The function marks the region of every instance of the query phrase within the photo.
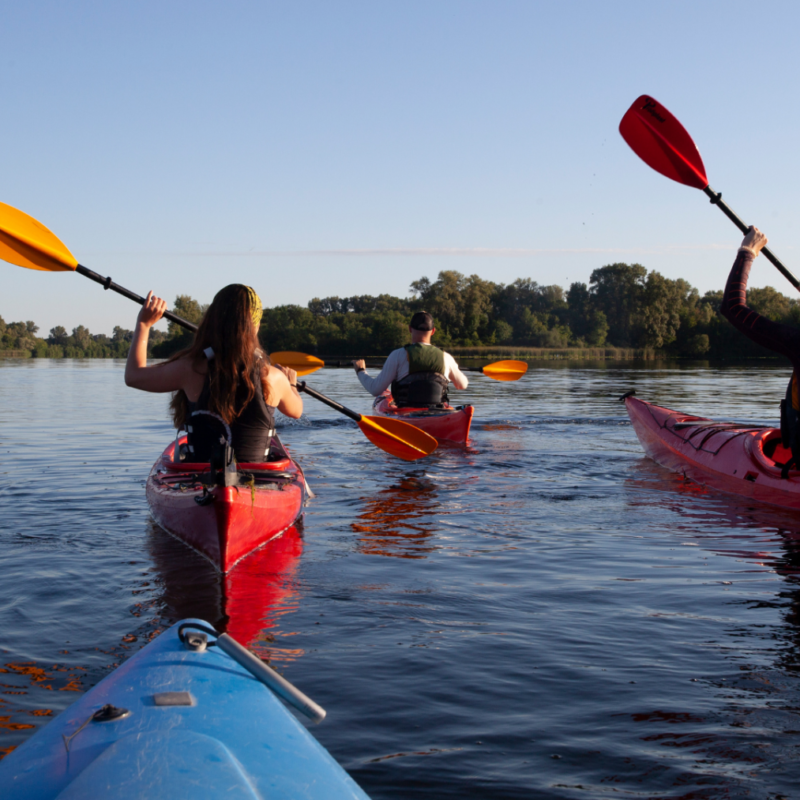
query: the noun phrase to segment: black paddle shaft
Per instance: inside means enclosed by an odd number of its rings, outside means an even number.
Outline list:
[[[113,282],[110,277],[104,277],[97,273],[79,264],[75,271],[102,285],[106,291],[110,289],[143,306],[146,299]],[[193,332],[197,331],[197,326],[190,322],[176,315],[169,311],[164,311],[163,317]]]
[[[345,415],[357,422],[361,422],[363,416],[334,401],[307,386],[305,381],[298,381],[296,385],[299,392],[303,392]]]
[[[712,204],[717,205],[724,214],[739,228],[742,233],[746,234],[750,229],[726,203],[722,199],[722,194],[714,191],[710,186],[706,186],[703,191],[708,195]],[[787,279],[800,292],[800,282],[766,246],[761,251],[764,255]]]

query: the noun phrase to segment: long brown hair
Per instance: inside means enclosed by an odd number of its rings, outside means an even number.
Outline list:
[[[208,410],[218,414],[230,424],[253,398],[257,389],[254,374],[260,379],[258,389],[263,392],[269,360],[261,350],[257,334],[254,330],[251,303],[252,290],[242,284],[231,284],[220,290],[215,296],[198,327],[191,346],[173,355],[169,361],[187,357],[191,359],[194,367],[207,360],[205,349],[212,348],[214,356],[208,360],[209,394]],[[183,428],[189,415],[189,402],[184,390],[179,390],[173,395],[170,405],[175,428]],[[242,386],[245,390],[243,399],[240,395],[237,409],[237,397]]]

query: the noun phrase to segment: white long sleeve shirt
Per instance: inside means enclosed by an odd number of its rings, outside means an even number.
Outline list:
[[[366,390],[376,397],[382,395],[391,385],[393,381],[402,379],[409,374],[409,367],[407,353],[405,348],[399,348],[392,352],[387,359],[380,373],[373,378],[365,370],[358,373],[358,378]],[[444,360],[445,376],[458,391],[468,388],[468,380],[459,369],[455,359],[448,353],[444,351]],[[426,346],[432,346],[428,343],[421,343]]]

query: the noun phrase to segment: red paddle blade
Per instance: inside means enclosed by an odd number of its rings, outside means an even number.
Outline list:
[[[654,170],[677,182],[699,189],[705,189],[709,184],[700,154],[690,135],[678,120],[665,108],[650,96],[642,95],[631,106],[622,119],[619,128],[621,135],[637,155]]]

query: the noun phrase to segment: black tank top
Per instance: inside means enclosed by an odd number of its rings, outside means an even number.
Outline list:
[[[260,378],[260,364],[252,372],[256,390],[254,396],[230,425],[233,450],[237,463],[258,463],[266,461],[271,440],[274,435],[274,407],[266,405]],[[210,387],[210,377],[207,375],[200,395],[196,403],[189,402],[190,417],[187,421],[188,442],[190,447],[190,461],[203,462],[209,461],[214,447],[224,429],[222,422],[207,414],[191,415],[197,411],[208,411]],[[244,406],[247,390],[243,383],[238,386],[236,409]]]

